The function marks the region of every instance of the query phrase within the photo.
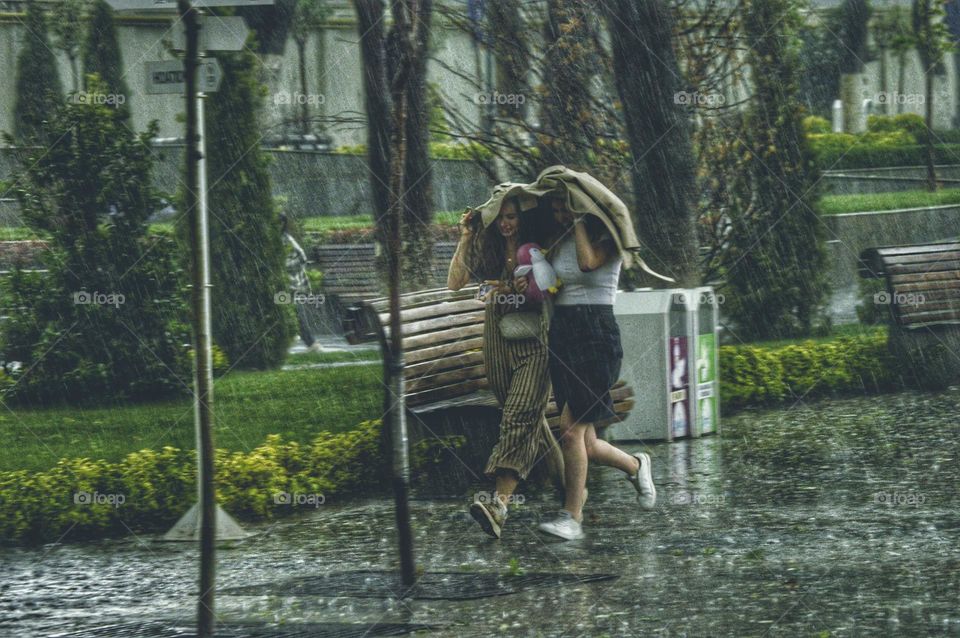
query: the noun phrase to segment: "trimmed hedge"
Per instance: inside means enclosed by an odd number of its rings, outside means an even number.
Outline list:
[[[828,170],[889,167],[894,166],[916,166],[925,164],[925,146],[917,144],[900,146],[886,146],[880,147],[862,143],[852,147],[842,144],[824,143],[820,145],[814,144],[814,150],[818,166],[823,170]],[[955,164],[960,162],[960,144],[936,144],[934,148],[934,163],[939,164]],[[847,134],[829,134],[838,136]]]
[[[0,541],[24,543],[50,542],[68,535],[71,540],[125,534],[130,531],[161,532],[173,524],[195,501],[195,452],[166,447],[159,451],[147,450],[132,453],[119,463],[86,459],[62,459],[53,469],[44,472],[10,471],[0,473]],[[248,453],[217,450],[215,458],[218,503],[232,515],[247,520],[270,518],[297,510],[296,505],[277,503],[277,494],[323,495],[323,499],[351,492],[380,489],[380,420],[362,422],[355,430],[340,434],[321,433],[308,445],[283,441],[279,435],[269,435],[264,443]]]
[[[720,394],[723,408],[727,411],[750,405],[759,405],[829,394],[859,391],[876,392],[890,389],[896,386],[899,375],[898,361],[888,352],[886,332],[875,334],[840,338],[827,342],[809,341],[771,348],[750,345],[720,347]]]

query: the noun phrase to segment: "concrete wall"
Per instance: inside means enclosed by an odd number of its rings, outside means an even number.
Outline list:
[[[272,151],[266,151],[272,158],[270,168],[273,184],[273,195],[285,198],[285,212],[298,217],[372,213],[370,180],[365,157],[324,153],[315,151]],[[433,165],[433,198],[435,211],[460,210],[468,206],[477,206],[487,200],[493,186],[473,162],[462,160],[434,160]],[[184,149],[180,146],[166,146],[158,150],[154,173],[154,185],[163,192],[169,194],[175,193],[182,178],[181,166]],[[0,199],[0,225],[20,225],[16,202]],[[8,179],[16,162],[16,153],[10,149],[0,149],[0,179]],[[209,184],[214,184],[221,176],[208,175]]]
[[[857,320],[855,308],[860,301],[859,294],[858,256],[865,248],[877,246],[924,243],[960,236],[960,205],[834,215],[823,217],[827,227],[828,281],[831,288],[830,313],[836,323],[849,323]]]
[[[342,120],[327,129],[337,145],[359,144],[366,140],[358,35],[352,3],[332,0],[334,12],[323,29],[308,40],[306,56],[307,97],[317,106],[312,115]],[[172,18],[155,14],[118,14],[116,20],[119,45],[126,69],[125,76],[131,95],[125,97],[132,113],[132,128],[142,132],[153,119],[159,122],[159,137],[171,138],[183,136],[183,125],[176,118],[184,109],[180,95],[147,95],[145,91],[147,62],[172,59],[161,41],[171,38]],[[454,102],[472,121],[480,121],[481,106],[474,100],[476,91],[469,80],[445,69],[444,64],[467,76],[476,74],[470,36],[446,25],[441,17],[437,17],[432,42],[434,49],[428,65],[428,81],[439,83],[447,100]],[[289,38],[281,55],[257,54],[263,64],[267,92],[262,131],[264,137],[281,133],[285,123],[294,117],[297,107],[293,99],[285,100],[286,95],[294,97],[300,92],[297,48]],[[0,131],[12,131],[17,57],[23,42],[25,29],[20,14],[6,13],[0,5],[0,67],[7,71],[0,75]],[[65,90],[71,90],[74,82],[67,58],[59,49],[54,48],[59,65],[59,74]]]
[[[826,192],[839,195],[876,193],[924,189],[926,188],[926,168],[921,166],[900,166],[883,168],[824,171],[821,180]],[[947,188],[960,188],[960,165],[942,165],[936,167],[937,179]]]

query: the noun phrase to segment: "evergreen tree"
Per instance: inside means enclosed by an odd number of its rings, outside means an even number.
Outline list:
[[[14,137],[20,144],[43,144],[49,140],[47,124],[55,111],[64,101],[63,89],[47,31],[47,25],[42,6],[38,3],[29,3],[27,8],[22,49],[17,60],[16,81],[16,93],[14,109]]]
[[[669,6],[662,0],[616,0],[610,5],[608,19],[613,57],[615,81],[620,98],[627,137],[634,160],[630,164],[638,235],[646,248],[645,258],[654,270],[672,277],[682,286],[696,286],[699,282],[697,239],[691,198],[695,190],[695,165],[691,142],[689,119],[676,97],[683,88],[679,82],[680,72],[673,50],[673,25]]]
[[[94,74],[98,75],[105,89],[106,94],[114,96],[114,103],[121,114],[125,117],[129,116],[129,101],[130,93],[124,78],[124,65],[117,38],[112,9],[104,0],[95,0],[92,6],[88,30],[83,46],[82,57],[85,77]],[[90,91],[89,86],[85,86],[86,91]]]
[[[46,274],[16,271],[5,285],[9,304],[25,309],[12,315],[3,330],[2,359],[22,362],[3,398],[32,403],[149,400],[180,394],[189,389],[190,369],[184,286],[173,259],[174,247],[169,236],[148,237],[148,218],[158,205],[149,179],[153,160],[148,141],[156,134],[156,125],[138,137],[131,133],[114,110],[102,105],[64,102],[51,117],[50,132],[59,141],[26,160],[17,178],[17,195],[26,225],[49,238],[44,260],[49,270]]]
[[[731,212],[732,229],[725,274],[731,293],[727,301],[727,313],[736,321],[739,338],[771,338],[808,334],[817,310],[825,296],[823,228],[817,209],[818,172],[802,129],[803,110],[798,100],[798,40],[795,35],[800,19],[794,0],[750,0],[745,9],[743,26],[754,94],[744,120],[744,142],[739,152],[742,162],[741,179],[736,186],[736,205]]]
[[[206,118],[209,219],[211,265],[211,282],[213,286],[212,321],[214,341],[223,349],[231,363],[241,368],[261,369],[277,366],[283,361],[294,333],[292,306],[277,302],[276,295],[287,290],[288,284],[279,218],[273,199],[266,155],[260,149],[260,122],[258,116],[263,106],[265,88],[258,80],[257,57],[248,48],[242,52],[217,56],[224,71],[219,91],[207,98]]]

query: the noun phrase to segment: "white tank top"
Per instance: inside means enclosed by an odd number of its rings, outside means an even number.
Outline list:
[[[554,304],[559,305],[613,305],[615,299],[622,262],[622,258],[618,252],[599,268],[588,272],[581,272],[577,260],[575,239],[571,234],[553,249],[550,261],[562,283]]]

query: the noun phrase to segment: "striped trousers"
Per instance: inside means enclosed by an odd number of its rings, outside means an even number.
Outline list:
[[[483,350],[485,367],[488,382],[502,409],[499,437],[483,472],[492,478],[497,468],[513,469],[524,480],[539,459],[559,453],[559,448],[549,428],[544,414],[550,393],[547,340],[549,325],[547,318],[541,314],[541,334],[537,339],[505,340],[500,333],[498,323],[504,307],[488,302],[485,313]]]

